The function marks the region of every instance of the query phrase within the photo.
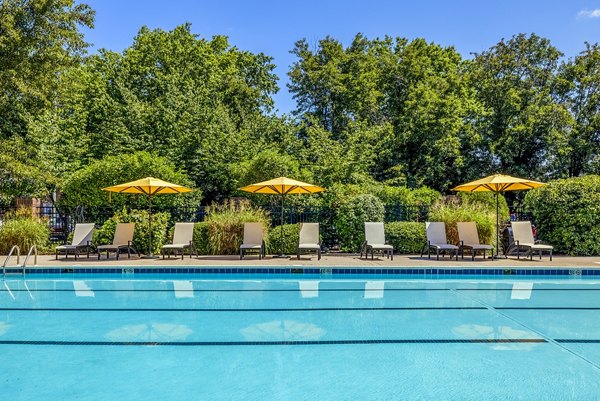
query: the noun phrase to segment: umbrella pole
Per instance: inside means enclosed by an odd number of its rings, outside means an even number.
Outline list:
[[[496,258],[499,258],[499,192],[496,192],[496,238]]]
[[[142,258],[147,259],[154,259],[158,257],[154,255],[153,256],[152,243],[152,197],[149,193],[148,196],[149,205],[148,212],[148,221],[149,225],[148,227],[149,239],[148,254],[143,256]]]
[[[148,196],[149,204],[149,217],[148,215],[149,221],[149,255],[153,257],[152,242],[152,206],[151,199],[152,201],[151,195]]]
[[[283,249],[284,251],[284,241],[283,243],[284,237],[283,229],[284,221],[284,204],[285,194],[282,193],[281,201],[281,205],[280,226],[280,253],[279,255],[275,255],[274,257],[283,258],[287,258],[288,256],[284,254]]]

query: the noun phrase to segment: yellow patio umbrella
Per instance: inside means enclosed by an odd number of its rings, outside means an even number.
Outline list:
[[[282,176],[274,179],[250,185],[240,188],[240,190],[253,193],[281,195],[281,236],[282,240],[281,242],[280,257],[286,256],[283,253],[283,238],[284,206],[285,196],[289,194],[310,194],[325,191],[325,189],[316,185],[302,182]]]
[[[498,196],[500,192],[531,189],[543,186],[545,184],[537,181],[509,176],[510,175],[494,174],[478,180],[459,185],[452,189],[453,191],[474,192],[487,191],[494,192],[496,199],[496,224],[497,228],[496,233],[496,258],[499,254],[499,201]]]
[[[149,257],[153,257],[152,252],[152,211],[151,207],[152,203],[152,198],[154,195],[167,194],[177,194],[191,192],[192,189],[177,184],[173,184],[153,177],[147,177],[138,180],[117,185],[108,187],[101,189],[106,191],[120,193],[139,194],[143,194],[147,196],[149,203]]]

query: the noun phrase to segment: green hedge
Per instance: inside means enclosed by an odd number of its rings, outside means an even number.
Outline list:
[[[550,182],[545,186],[530,191],[526,194],[524,204],[526,208],[533,215],[537,230],[538,238],[554,246],[556,252],[582,256],[595,256],[600,255],[600,176],[596,175],[560,180]]]
[[[135,227],[133,243],[134,248],[143,254],[148,253],[149,245],[149,222],[147,210],[132,210],[128,213],[125,209],[116,213],[102,225],[102,227],[94,232],[93,242],[98,245],[107,244],[112,244],[117,223],[136,223]],[[160,252],[161,247],[165,244],[167,235],[167,227],[170,216],[169,213],[163,212],[152,214],[152,252],[156,254]]]
[[[279,254],[281,250],[282,240],[282,229],[283,231],[283,254],[295,254],[299,240],[299,234],[300,224],[287,224],[285,225],[276,227],[270,231],[266,239],[267,249],[267,253],[272,254]]]
[[[426,241],[425,224],[422,222],[392,222],[385,224],[385,233],[387,242],[394,247],[394,252],[400,254],[416,254],[420,253]]]
[[[39,221],[31,218],[23,217],[9,219],[4,221],[0,228],[0,255],[7,255],[13,245],[19,246],[21,254],[26,254],[31,246],[35,244],[38,248],[38,252],[42,252],[47,248],[50,231],[47,225],[43,221]]]
[[[337,211],[334,221],[340,243],[340,250],[348,252],[358,252],[364,241],[364,222],[374,222],[383,221],[384,217],[384,206],[381,200],[373,195],[364,194],[349,197],[344,200]]]

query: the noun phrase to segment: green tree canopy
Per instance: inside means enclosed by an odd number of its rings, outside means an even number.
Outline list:
[[[482,115],[481,133],[483,141],[478,153],[481,164],[488,173],[494,171],[534,178],[542,178],[549,170],[555,155],[553,148],[557,141],[561,142],[569,124],[568,110],[559,102],[556,87],[556,77],[559,59],[563,54],[552,45],[549,40],[533,34],[529,35],[519,34],[506,41],[502,40],[490,49],[476,55],[470,66],[470,78],[478,97],[489,112]]]
[[[6,139],[14,135],[25,137],[27,132],[27,122],[29,118],[50,105],[55,96],[59,75],[67,69],[77,64],[85,53],[87,46],[78,28],[82,26],[93,27],[94,11],[86,4],[75,4],[75,0],[3,0],[0,4],[0,114],[0,139]]]
[[[77,171],[66,178],[60,188],[61,194],[58,204],[62,207],[73,207],[81,205],[95,207],[111,206],[117,208],[128,205],[134,208],[146,208],[147,200],[145,196],[134,194],[119,194],[102,191],[102,188],[127,182],[151,176],[173,183],[186,186],[193,186],[192,181],[171,162],[166,159],[147,152],[142,151],[131,154],[125,154],[114,156],[107,156],[91,163],[83,169]],[[172,196],[156,196],[152,203],[161,206],[182,205],[193,207],[199,205],[202,195],[200,190],[193,191],[195,192]]]

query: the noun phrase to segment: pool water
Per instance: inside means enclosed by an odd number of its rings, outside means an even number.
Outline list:
[[[58,278],[6,279],[0,287],[0,398],[4,400],[234,400],[284,399],[295,400],[388,400],[600,400],[600,281],[575,279],[496,280],[474,279],[424,280],[367,278],[307,279],[275,278],[204,278],[180,276],[164,278]]]

